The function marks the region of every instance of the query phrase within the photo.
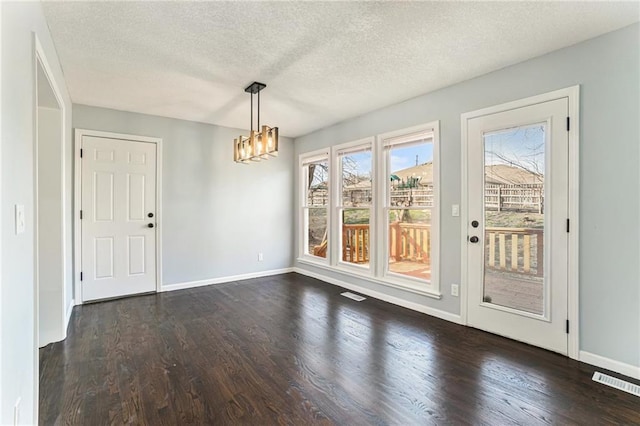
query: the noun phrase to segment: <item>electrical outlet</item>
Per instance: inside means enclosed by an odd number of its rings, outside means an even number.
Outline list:
[[[20,408],[21,398],[20,396],[16,401],[14,405],[14,425],[18,425],[20,420],[19,416],[20,412]]]
[[[457,284],[452,284],[451,287],[451,295],[457,297],[459,296],[459,285]]]
[[[259,253],[258,256],[258,261],[260,261],[260,262],[264,260],[264,258],[263,253]]]

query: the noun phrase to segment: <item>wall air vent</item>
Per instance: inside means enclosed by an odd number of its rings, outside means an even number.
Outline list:
[[[366,298],[362,296],[349,292],[344,292],[340,294],[343,296],[359,302],[365,300],[366,300]]]
[[[634,384],[611,376],[609,376],[599,372],[594,372],[592,379],[596,382],[601,383],[606,385],[628,393],[640,397],[640,386]]]

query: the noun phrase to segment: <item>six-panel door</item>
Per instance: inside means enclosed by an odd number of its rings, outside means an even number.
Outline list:
[[[156,144],[150,143],[89,136],[84,136],[82,142],[83,155],[82,162],[82,274],[82,300],[88,301],[156,291]]]

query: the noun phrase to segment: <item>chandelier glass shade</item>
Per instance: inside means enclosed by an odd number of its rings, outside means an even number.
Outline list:
[[[260,91],[267,86],[261,83],[255,82],[245,88],[245,92],[251,93],[251,130],[249,136],[240,135],[238,138],[234,139],[234,161],[238,163],[248,164],[251,162],[265,160],[278,154],[278,128],[265,125],[260,126]],[[253,117],[253,95],[258,94],[257,115],[257,131],[253,127],[254,122]]]

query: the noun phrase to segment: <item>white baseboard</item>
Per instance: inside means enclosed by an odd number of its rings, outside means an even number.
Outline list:
[[[432,316],[458,324],[462,324],[462,318],[458,315],[412,302],[396,297],[387,295],[383,293],[360,286],[326,276],[325,275],[309,271],[303,268],[295,267],[293,271],[300,274],[314,278],[338,286],[399,306],[403,307]]]
[[[219,284],[256,278],[264,277],[281,274],[293,272],[293,268],[281,268],[283,269],[278,269],[231,276],[194,281],[170,284],[164,284],[161,290],[162,292],[179,290],[192,288],[210,285]]]
[[[585,351],[580,351],[579,356],[580,361],[591,365],[609,370],[637,379],[640,379],[640,366],[635,366],[621,362]]]
[[[75,306],[75,301],[73,298],[70,302],[69,306],[68,306],[65,318],[65,336],[66,334],[66,330],[68,329],[69,321],[70,323],[70,318],[72,314],[73,309]]]

